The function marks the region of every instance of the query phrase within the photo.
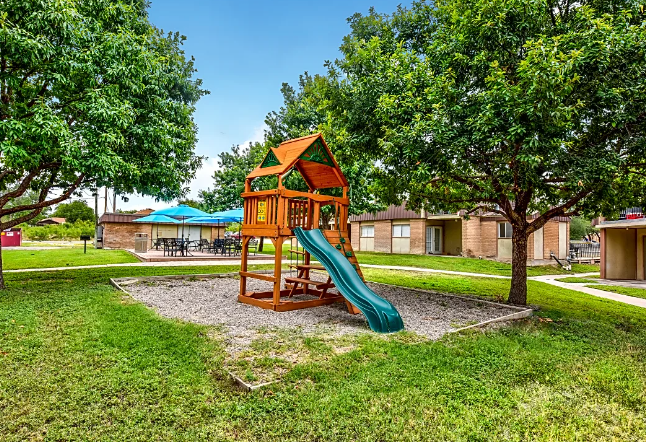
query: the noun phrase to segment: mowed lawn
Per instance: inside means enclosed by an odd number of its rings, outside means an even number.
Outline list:
[[[646,299],[646,289],[630,287],[610,285],[592,285],[588,287],[617,293],[634,297],[642,298]]]
[[[360,264],[406,266],[452,271],[480,273],[505,276],[511,276],[511,264],[484,259],[470,258],[451,256],[433,256],[423,255],[375,253],[371,252],[358,252],[356,256]],[[567,271],[557,266],[550,265],[536,266],[527,267],[528,276],[550,275],[576,273],[599,272],[599,267],[595,265],[573,264],[571,271]]]
[[[121,267],[69,271],[7,274],[8,290],[0,293],[0,436],[2,440],[332,440],[340,441],[423,440],[641,440],[646,439],[646,310],[535,282],[529,282],[529,303],[540,308],[535,317],[498,328],[450,335],[439,341],[409,343],[406,336],[359,336],[352,351],[336,355],[332,350],[320,361],[295,366],[281,382],[248,394],[232,387],[222,366],[226,353],[217,329],[163,318],[113,289],[107,282],[109,277],[236,271],[238,266],[204,267]],[[510,280],[363,269],[368,280],[504,300]],[[321,351],[327,341],[312,335],[305,343]]]
[[[96,249],[88,246],[85,254],[83,248],[65,248],[25,250],[2,250],[3,269],[8,270],[36,268],[61,267],[91,265],[134,263],[139,261],[135,256],[124,250],[112,250]]]
[[[360,264],[377,265],[385,265],[414,267],[461,272],[467,272],[506,276],[511,276],[511,264],[485,259],[469,258],[454,256],[438,256],[403,254],[396,254],[369,252],[356,252],[356,256]],[[553,275],[599,272],[599,265],[572,264],[572,271],[567,271],[555,265],[531,266],[527,268],[528,276]],[[262,253],[274,255],[275,247],[270,243],[265,243]],[[290,244],[283,244],[283,256],[290,257]],[[299,245],[299,251],[303,247]]]

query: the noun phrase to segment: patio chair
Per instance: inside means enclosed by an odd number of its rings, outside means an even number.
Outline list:
[[[224,254],[224,240],[222,239],[214,239],[211,248],[212,252],[217,255],[218,254]]]
[[[224,241],[223,254],[230,256],[235,252],[235,246],[236,248],[235,240],[231,239],[225,239]]]
[[[163,239],[161,238],[157,238],[152,241],[152,247],[150,247],[154,250],[160,250],[161,247],[162,249],[163,243]]]
[[[258,245],[258,241],[254,239],[252,240],[250,240],[248,244],[248,252],[250,253],[254,252],[253,253],[255,256],[257,253]]]
[[[178,248],[178,246],[175,239],[165,239],[164,238],[163,243],[164,256],[167,256],[167,252],[169,256],[175,256],[177,252]]]

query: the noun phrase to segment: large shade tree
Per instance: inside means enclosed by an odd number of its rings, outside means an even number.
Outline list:
[[[646,32],[643,7],[631,1],[507,0],[440,0],[435,3],[414,2],[410,9],[399,8],[391,17],[372,13],[351,18],[352,31],[342,45],[344,57],[331,67],[330,76],[336,79],[340,90],[330,108],[351,136],[349,150],[361,155],[369,154],[379,167],[379,196],[388,203],[407,199],[409,207],[453,211],[465,209],[472,213],[494,213],[505,217],[512,225],[513,272],[509,302],[526,303],[526,267],[528,237],[552,218],[582,214],[612,214],[628,204],[643,203],[646,150]]]
[[[0,192],[0,228],[4,229],[29,220],[38,215],[44,208],[64,201],[82,189],[108,185],[121,194],[142,193],[165,201],[180,197],[186,192],[184,185],[192,178],[202,159],[193,153],[197,130],[192,118],[196,101],[206,92],[201,89],[201,81],[192,79],[195,71],[192,59],[187,59],[181,48],[184,38],[176,33],[167,35],[149,23],[146,10],[148,2],[141,0],[6,0],[0,4]],[[37,197],[29,203],[16,204],[15,199],[32,191]]]
[[[66,203],[60,204],[52,214],[52,217],[60,217],[65,218],[67,223],[73,224],[77,221],[82,221],[93,222],[95,218],[94,210],[81,200],[77,200],[70,203]]]

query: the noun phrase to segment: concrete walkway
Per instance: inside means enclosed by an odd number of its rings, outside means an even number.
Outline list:
[[[596,273],[586,273],[588,274],[565,275],[547,275],[528,278],[532,280],[579,292],[585,293],[594,296],[624,303],[644,308],[646,308],[646,299],[638,298],[598,289],[586,287],[591,284],[585,283],[569,283],[558,281],[556,279],[574,277],[582,277],[594,275]]]

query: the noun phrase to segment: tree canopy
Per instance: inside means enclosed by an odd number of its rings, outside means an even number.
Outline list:
[[[80,189],[110,186],[120,194],[139,193],[167,201],[185,194],[184,184],[193,177],[202,160],[193,153],[197,130],[192,118],[196,101],[207,92],[201,89],[201,80],[193,80],[193,60],[186,58],[181,48],[184,37],[177,34],[165,34],[148,22],[147,3],[140,0],[66,0],[55,2],[43,2],[35,0],[6,0],[3,4],[0,20],[0,188],[0,216],[17,216],[1,223],[3,228],[31,219],[43,208],[64,201]],[[34,203],[12,206],[10,201],[27,193],[35,190],[38,199]]]
[[[95,217],[94,210],[83,201],[79,200],[69,203],[63,203],[58,205],[52,216],[55,217],[62,217],[66,219],[66,223],[74,224],[77,221],[95,222]]]
[[[369,155],[378,168],[377,195],[388,204],[407,200],[408,207],[452,211],[465,209],[472,213],[492,213],[504,216],[513,225],[513,275],[509,301],[523,304],[526,299],[526,275],[527,237],[553,217],[583,214],[612,214],[629,204],[643,204],[646,155],[646,31],[643,7],[628,1],[566,1],[524,0],[484,1],[440,0],[434,3],[415,1],[409,9],[399,8],[391,17],[373,12],[366,16],[356,15],[351,18],[352,33],[343,40],[343,58],[330,67],[330,78],[336,80],[338,94],[331,96],[330,111],[350,136],[348,150],[358,156]]]
[[[200,197],[211,211],[242,207],[243,202],[240,195],[244,190],[244,181],[247,174],[260,164],[269,149],[277,146],[283,141],[321,132],[342,170],[350,185],[350,212],[356,214],[384,208],[370,191],[373,168],[372,161],[365,157],[359,157],[345,151],[347,134],[342,127],[338,127],[328,112],[329,96],[338,92],[327,78],[322,76],[311,76],[307,73],[300,75],[298,90],[286,83],[282,84],[283,105],[279,110],[268,113],[265,121],[266,127],[264,142],[254,142],[244,149],[234,145],[230,152],[221,152],[218,169],[214,174],[214,188],[200,192]],[[300,175],[293,171],[283,181],[284,186],[289,189],[299,191],[307,191],[307,186]],[[251,185],[255,191],[275,188],[278,182],[275,177],[256,178]],[[327,218],[332,209],[324,207],[322,211],[323,220]],[[322,191],[327,194],[340,195],[340,189]]]

